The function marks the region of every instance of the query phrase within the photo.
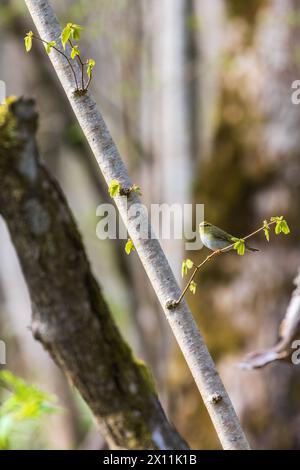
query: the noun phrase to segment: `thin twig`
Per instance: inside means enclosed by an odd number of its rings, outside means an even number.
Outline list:
[[[76,55],[77,60],[81,68],[81,78],[82,90],[86,90],[88,88],[85,88],[84,83],[84,65],[85,65],[80,56],[80,54]],[[74,47],[72,42],[69,38],[69,43],[72,48]]]
[[[223,253],[228,251],[232,248],[233,248],[236,242],[235,242],[230,245],[221,249],[213,251],[214,252],[209,255],[198,265],[196,267],[189,280],[187,284],[183,290],[180,296],[177,300],[173,302],[172,307],[176,307],[181,301],[188,289],[191,283],[195,277],[199,269],[205,264],[209,261],[215,256]],[[261,231],[266,227],[263,226],[246,236],[242,238],[241,239],[241,240],[245,240],[255,235]],[[273,224],[277,222],[276,221],[272,221],[268,223],[268,226]]]
[[[91,82],[92,78],[92,72],[90,72],[90,76],[85,89],[88,90],[88,88]]]
[[[76,91],[78,91],[79,90],[78,83],[75,71],[67,55],[60,50],[56,47],[55,46],[51,46],[51,47],[64,57],[67,61],[73,73],[75,81],[76,87]],[[49,42],[42,39],[41,38],[34,35],[32,37],[40,41],[45,44],[49,45]]]

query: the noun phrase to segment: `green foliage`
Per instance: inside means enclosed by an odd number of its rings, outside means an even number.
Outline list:
[[[133,184],[132,188],[131,186],[131,191],[135,192],[136,193],[141,196],[142,195],[141,190],[139,185],[135,184]]]
[[[71,35],[72,39],[76,40],[76,41],[80,40],[81,31],[83,30],[83,27],[77,24],[72,23],[70,26],[71,28]]]
[[[14,115],[10,111],[10,106],[13,102],[17,100],[17,97],[11,95],[5,99],[4,103],[0,105],[0,136],[1,146],[4,148],[9,148],[14,145],[14,141],[16,137],[15,131],[16,127],[16,119]]]
[[[62,31],[61,35],[61,39],[62,45],[65,51],[66,45],[67,43],[70,38],[71,34],[71,30],[70,25],[72,23],[68,23]]]
[[[31,423],[31,432],[38,425],[40,420],[46,415],[56,412],[60,409],[54,406],[55,398],[46,393],[41,391],[36,387],[27,383],[14,375],[9,371],[5,370],[0,372],[0,386],[9,392],[5,400],[1,402],[0,411],[0,449],[5,450],[12,448],[12,437],[26,424]]]
[[[77,45],[76,45],[72,47],[71,54],[71,58],[74,59],[75,59],[75,57],[80,55],[80,53],[79,49]]]
[[[269,226],[267,220],[264,220],[263,223],[263,230],[266,238],[269,243],[270,237],[270,231]]]
[[[126,243],[125,247],[125,251],[128,256],[131,252],[132,251],[136,250],[135,249],[134,245],[131,239],[129,238]]]
[[[65,50],[67,42],[71,39],[78,41],[80,38],[80,34],[83,29],[80,25],[72,23],[67,23],[67,24],[63,30],[61,36],[61,40],[64,50]]]
[[[239,256],[240,254],[242,257],[245,253],[245,243],[244,239],[237,239],[239,238],[232,237],[232,241],[234,242],[234,248],[237,252]]]
[[[56,42],[55,41],[51,41],[49,42],[45,45],[45,46],[47,54],[49,54],[50,53],[52,48],[55,46],[56,46]]]
[[[182,264],[181,273],[183,278],[185,274],[186,276],[188,272],[188,269],[191,269],[194,265],[193,261],[187,258],[183,260]]]
[[[290,233],[290,230],[288,225],[285,219],[283,219],[283,216],[278,216],[274,217],[271,217],[271,221],[274,222],[276,222],[275,229],[275,234],[277,235],[281,233],[288,234]]]
[[[93,59],[89,59],[88,61],[87,70],[87,74],[89,78],[91,78],[92,72],[93,69],[95,65],[95,61]]]
[[[77,24],[69,22],[63,29],[60,37],[63,51],[58,47],[56,47],[56,42],[52,41],[48,42],[43,39],[33,35],[32,31],[29,31],[24,38],[26,51],[29,52],[32,47],[32,39],[34,38],[44,43],[47,54],[50,53],[52,48],[54,47],[58,53],[64,56],[68,63],[70,68],[71,68],[76,86],[75,92],[81,94],[85,93],[87,90],[91,81],[92,75],[92,71],[95,65],[95,61],[92,59],[85,61],[81,60],[80,51],[78,45],[73,45],[71,39],[74,41],[79,41],[83,27]],[[78,57],[81,67],[81,78],[80,83],[82,84],[80,89],[78,85],[79,81],[77,78],[75,69],[70,61],[66,52],[66,46],[69,41],[72,47],[71,49],[70,56],[73,60]],[[88,77],[88,80],[84,80],[84,70],[83,65],[87,65],[86,73]]]
[[[115,197],[120,194],[121,185],[119,181],[115,179],[114,179],[110,182],[108,190],[110,195],[112,198]]]
[[[196,293],[197,285],[195,281],[191,281],[190,285],[189,286],[189,290],[193,293],[191,294],[195,294]]]
[[[31,31],[29,31],[24,38],[26,52],[29,52],[31,50],[32,46],[32,42],[33,32]]]

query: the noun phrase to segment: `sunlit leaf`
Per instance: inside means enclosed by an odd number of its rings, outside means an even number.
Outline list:
[[[290,233],[290,229],[285,219],[284,221],[283,219],[282,224],[282,231],[284,234],[288,234]]]
[[[270,231],[269,226],[266,219],[265,221],[264,219],[263,224],[263,228],[265,236],[268,242],[269,242],[270,238]]]
[[[32,46],[32,42],[33,32],[31,31],[29,31],[24,38],[24,40],[26,52],[29,52],[31,50]]]
[[[68,23],[63,30],[61,34],[61,41],[64,49],[65,51],[66,45],[71,35],[71,23]]]
[[[95,61],[93,59],[89,59],[88,61],[87,72],[88,77],[91,78],[92,71],[95,65]]]
[[[242,239],[237,239],[237,240],[234,245],[234,249],[237,251],[238,255],[244,255],[245,251],[245,241]]]
[[[51,41],[49,42],[45,45],[47,54],[49,54],[50,53],[52,48],[55,46],[56,46],[56,42],[55,41]]]
[[[195,282],[196,281],[191,281],[189,288],[190,291],[194,294],[196,293],[197,285]]]
[[[80,55],[80,53],[79,49],[77,45],[76,45],[72,47],[71,54],[71,58],[74,59],[75,59],[75,57]]]
[[[72,39],[76,40],[77,42],[80,38],[80,36],[82,29],[83,31],[83,27],[77,24],[71,23],[70,25],[71,31],[71,35]]]
[[[189,271],[187,270],[192,268],[194,264],[192,260],[188,259],[184,259],[182,262],[181,273],[183,278],[185,274],[186,276],[188,272]]]
[[[136,250],[135,249],[134,245],[131,239],[128,239],[125,246],[125,251],[128,256],[131,252],[132,251]]]
[[[18,430],[23,425],[29,422],[36,423],[46,414],[59,411],[60,409],[54,405],[56,398],[38,389],[36,386],[28,384],[20,378],[13,375],[9,370],[0,371],[0,388],[3,388],[3,399],[0,406],[0,449],[9,449],[11,435]]]
[[[112,198],[120,194],[121,185],[119,181],[115,179],[113,179],[110,183],[108,190],[110,195]]]

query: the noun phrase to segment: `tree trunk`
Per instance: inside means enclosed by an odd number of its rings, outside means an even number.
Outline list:
[[[39,160],[35,139],[37,117],[31,100],[18,100],[11,105],[8,111],[2,106],[0,137],[0,177],[2,184],[0,199],[0,212],[5,219],[18,254],[29,289],[32,305],[32,330],[35,337],[40,340],[58,365],[77,388],[90,407],[104,436],[112,448],[141,449],[186,449],[187,445],[168,422],[157,398],[150,374],[146,366],[133,357],[132,352],[122,338],[113,321],[100,289],[92,274],[75,222],[59,187]]]

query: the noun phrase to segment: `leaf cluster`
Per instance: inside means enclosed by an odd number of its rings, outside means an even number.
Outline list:
[[[5,450],[13,447],[13,438],[24,425],[31,423],[31,427],[34,428],[44,416],[56,412],[60,409],[54,405],[56,398],[40,390],[35,386],[27,383],[7,370],[0,371],[0,387],[2,391],[6,391],[6,398],[1,402],[0,409],[0,449]]]

